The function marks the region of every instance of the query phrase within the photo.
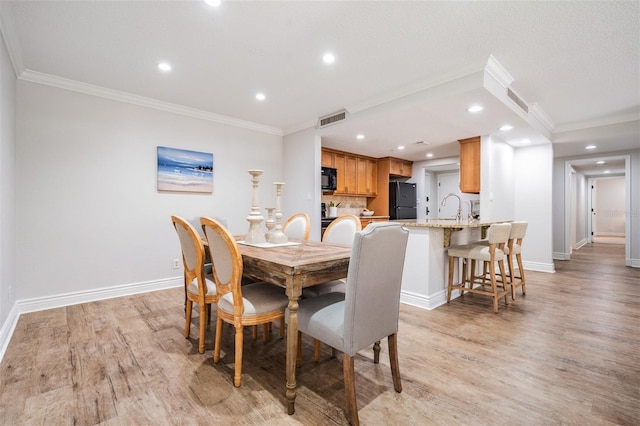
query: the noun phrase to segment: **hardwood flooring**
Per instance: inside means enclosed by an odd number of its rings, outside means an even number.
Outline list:
[[[527,293],[493,314],[490,298],[468,294],[430,312],[402,304],[398,340],[403,392],[394,392],[385,340],[382,344],[381,364],[372,364],[372,350],[361,351],[355,360],[358,407],[361,423],[365,425],[589,425],[640,425],[640,270],[624,266],[624,245],[589,244],[574,252],[572,261],[556,262],[557,274],[527,272]],[[246,329],[242,387],[233,388],[233,331],[225,326],[221,362],[215,366],[211,360],[215,329],[214,320],[207,331],[205,355],[198,354],[197,308],[190,340],[184,338],[183,290],[173,289],[32,313],[21,316],[0,368],[0,423],[4,425],[24,424],[77,425],[270,424],[341,425],[345,423],[341,358],[331,358],[331,350],[323,344],[321,360],[313,363],[313,344],[308,338],[303,341],[303,365],[298,371],[296,413],[290,417],[285,411],[285,340],[279,338],[276,323],[269,343],[251,339],[251,330]]]

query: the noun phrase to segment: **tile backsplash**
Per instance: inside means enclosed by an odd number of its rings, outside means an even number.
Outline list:
[[[322,202],[326,204],[328,210],[330,203],[333,202],[336,204],[340,203],[337,208],[338,210],[338,215],[349,214],[360,216],[361,212],[366,208],[367,204],[367,198],[365,197],[344,196],[334,195],[322,195]]]

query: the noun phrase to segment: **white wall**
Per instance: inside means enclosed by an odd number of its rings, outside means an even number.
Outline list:
[[[513,219],[517,221],[528,221],[527,235],[523,241],[523,251],[522,255],[525,269],[529,269],[550,272],[555,272],[552,254],[552,205],[551,201],[552,187],[553,152],[551,144],[545,144],[528,147],[517,148],[514,153],[513,180],[516,189],[513,200],[514,212]]]
[[[0,328],[4,325],[9,313],[16,300],[15,293],[16,272],[15,231],[16,226],[15,209],[15,117],[16,79],[3,38],[0,34]]]
[[[481,143],[481,180],[480,205],[481,211],[480,215],[482,220],[514,220],[514,197],[515,193],[514,172],[514,148],[495,137],[482,136]]]
[[[282,137],[69,91],[23,81],[18,81],[16,171],[17,258],[17,299],[39,298],[59,294],[172,279],[181,280],[181,270],[172,269],[172,259],[180,257],[179,244],[170,220],[172,213],[190,219],[205,215],[225,217],[232,233],[244,233],[249,228],[246,219],[250,211],[252,188],[248,168],[264,169],[259,200],[262,207],[275,204],[275,191],[266,189],[274,181],[282,180]],[[169,193],[156,191],[156,149],[159,145],[214,153],[214,194]]]
[[[285,219],[295,213],[302,212],[309,214],[311,222],[310,240],[320,241],[321,225],[320,211],[321,201],[321,184],[320,180],[321,168],[321,137],[316,135],[314,129],[308,129],[284,137],[283,173],[285,184],[284,189],[283,208]]]

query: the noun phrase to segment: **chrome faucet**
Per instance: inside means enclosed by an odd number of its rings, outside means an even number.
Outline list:
[[[443,206],[447,205],[446,204],[447,199],[452,196],[456,197],[458,200],[458,207],[456,217],[457,222],[461,221],[462,216],[461,205],[461,198],[457,195],[453,193],[448,193],[444,198],[441,204]]]

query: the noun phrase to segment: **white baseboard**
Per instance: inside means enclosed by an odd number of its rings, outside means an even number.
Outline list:
[[[14,304],[5,321],[0,329],[0,363],[3,358],[16,326],[20,315],[17,309],[17,304]]]
[[[401,291],[400,302],[409,305],[417,307],[428,310],[434,309],[446,303],[446,291],[441,291],[430,297],[420,294],[407,291]],[[453,293],[452,296],[453,299]]]
[[[587,238],[586,238],[576,243],[576,250],[579,249],[589,243],[591,241]]]
[[[555,273],[555,265],[552,263],[543,263],[537,262],[523,261],[523,266],[526,271],[530,270],[534,271],[550,273]]]
[[[627,259],[626,264],[628,266],[636,268],[640,268],[640,259]]]
[[[557,252],[553,252],[552,255],[552,259],[555,260],[570,260],[570,255],[569,253]]]
[[[6,320],[0,329],[0,361],[2,360],[21,314],[26,313],[61,307],[136,294],[184,286],[183,276],[171,278],[121,285],[105,288],[77,292],[31,299],[19,300],[14,304]]]

